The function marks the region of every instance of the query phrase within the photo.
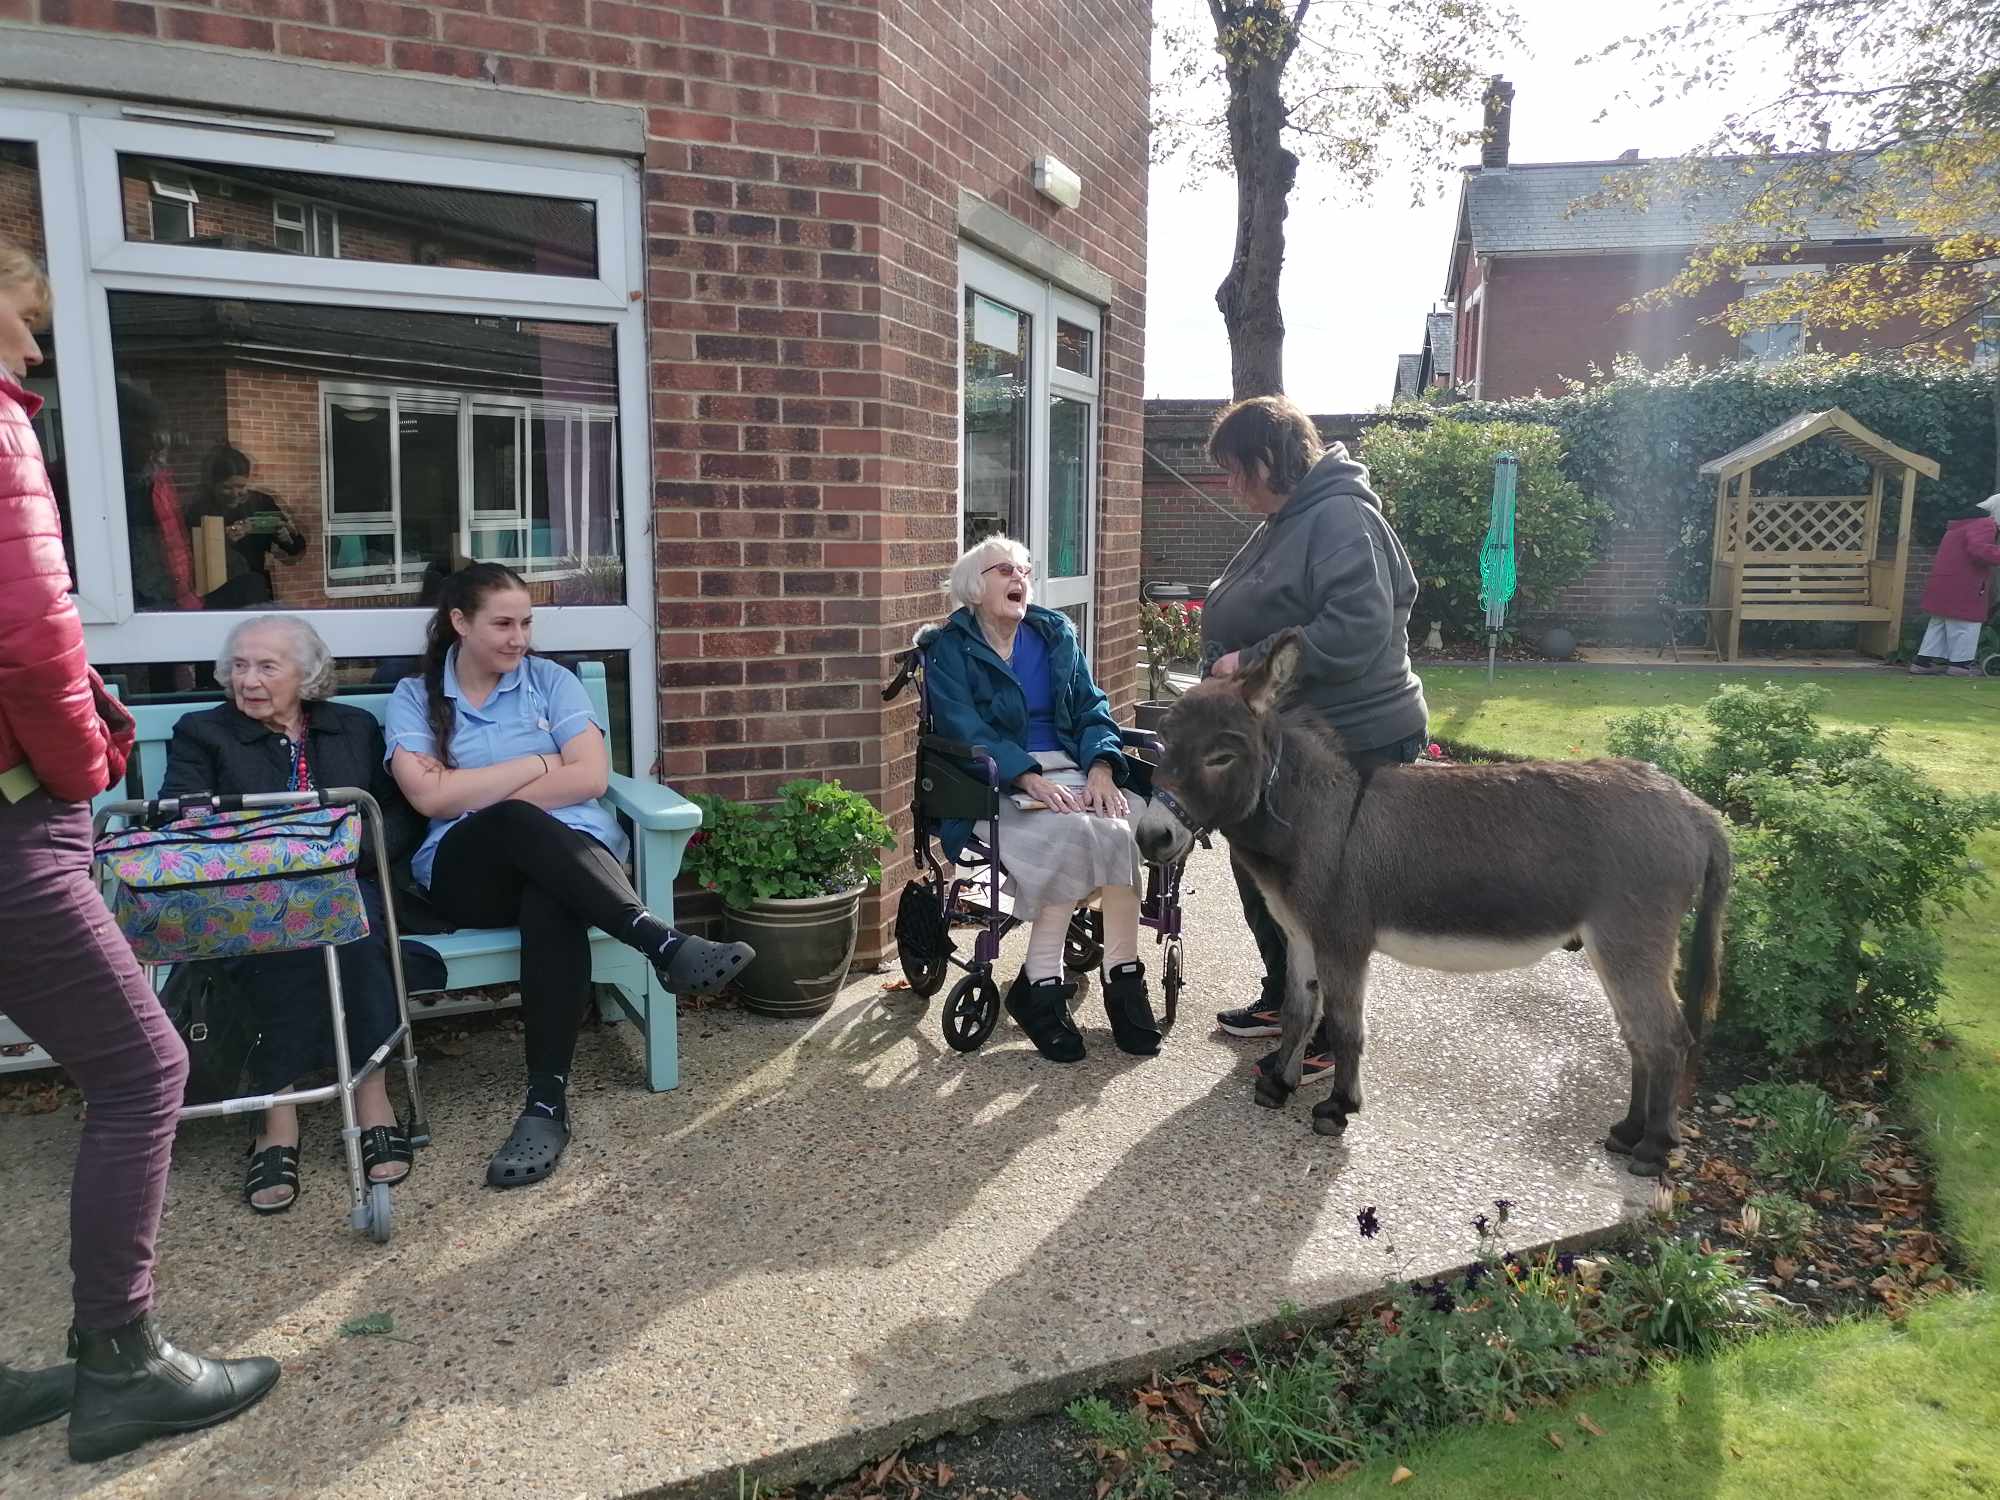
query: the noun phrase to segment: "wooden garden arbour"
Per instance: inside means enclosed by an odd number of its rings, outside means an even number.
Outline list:
[[[1800,414],[1749,443],[1701,466],[1700,474],[1717,482],[1710,606],[1715,646],[1722,661],[1738,659],[1741,626],[1744,620],[1847,621],[1858,623],[1860,650],[1886,657],[1899,642],[1917,475],[1938,479],[1938,462],[1890,443],[1839,408]],[[1866,495],[1812,496],[1758,495],[1753,488],[1754,469],[1790,449],[1820,437],[1837,444],[1869,465],[1870,487]],[[1885,495],[1900,476],[1900,509],[1893,559],[1877,557]]]

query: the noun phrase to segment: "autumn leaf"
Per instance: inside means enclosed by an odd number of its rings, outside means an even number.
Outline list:
[[[1797,1260],[1781,1255],[1773,1259],[1773,1276],[1780,1283],[1789,1282],[1796,1274],[1798,1270]]]
[[[1559,1451],[1565,1450],[1566,1445],[1565,1440],[1559,1432],[1552,1429],[1545,1432],[1545,1439],[1553,1447]]]
[[[1139,1404],[1151,1410],[1163,1410],[1167,1404],[1167,1397],[1157,1390],[1143,1390],[1136,1393],[1136,1399]]]
[[[1391,1475],[1389,1482],[1391,1486],[1399,1485],[1414,1477],[1413,1471],[1406,1467],[1398,1466]]]
[[[1517,1423],[1519,1417],[1511,1406],[1503,1408],[1500,1419],[1504,1425],[1513,1425]]]
[[[1606,1435],[1603,1429],[1596,1424],[1587,1413],[1578,1413],[1575,1419],[1576,1425],[1586,1432],[1595,1437],[1602,1437]]]
[[[949,1486],[954,1476],[955,1472],[948,1463],[941,1462],[936,1466],[935,1477],[935,1484],[941,1488]]]
[[[883,1459],[875,1469],[870,1472],[866,1487],[872,1490],[880,1490],[897,1465],[900,1455],[893,1453]]]

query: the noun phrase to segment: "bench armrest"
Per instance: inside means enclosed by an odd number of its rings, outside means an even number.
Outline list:
[[[693,831],[701,827],[702,817],[699,808],[669,787],[614,773],[610,776],[606,799],[615,810],[629,818],[636,829],[643,831]]]

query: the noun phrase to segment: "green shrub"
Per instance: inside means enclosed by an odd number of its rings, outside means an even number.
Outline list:
[[[1610,1261],[1605,1273],[1602,1308],[1607,1320],[1639,1337],[1647,1345],[1689,1356],[1713,1353],[1734,1333],[1748,1330],[1771,1316],[1769,1304],[1760,1299],[1741,1271],[1739,1253],[1706,1249],[1684,1240],[1655,1237],[1641,1255]]]
[[[1228,1457],[1261,1475],[1271,1475],[1278,1467],[1310,1460],[1330,1465],[1365,1455],[1360,1445],[1336,1430],[1343,1415],[1339,1407],[1340,1393],[1353,1374],[1332,1348],[1316,1341],[1304,1341],[1291,1359],[1267,1360],[1251,1343],[1252,1369],[1231,1385],[1222,1398],[1217,1445]]]
[[[1873,1133],[1843,1115],[1828,1095],[1813,1088],[1774,1111],[1759,1137],[1754,1165],[1760,1173],[1777,1177],[1801,1193],[1823,1188],[1844,1189],[1866,1180],[1863,1161]]]
[[[1725,947],[1721,1022],[1778,1063],[1871,1059],[1897,1051],[1932,1030],[1942,989],[1942,956],[1934,925],[1987,885],[1983,869],[1968,855],[1971,836],[2000,820],[2000,798],[1950,795],[1880,752],[1880,731],[1830,733],[1817,724],[1820,688],[1725,687],[1704,708],[1709,734],[1698,739],[1678,714],[1648,711],[1614,722],[1609,739],[1613,753],[1651,760],[1730,818],[1735,871]]]
[[[881,877],[879,850],[895,846],[890,826],[868,799],[833,782],[802,779],[786,784],[776,805],[753,805],[699,793],[691,798],[703,812],[703,827],[690,842],[683,869],[702,889],[719,892],[727,903],[740,909],[756,899],[803,898],[838,892]]]
[[[1415,428],[1383,423],[1367,432],[1361,454],[1416,573],[1421,591],[1415,615],[1467,635],[1482,627],[1478,551],[1488,526],[1496,456],[1509,451],[1517,457],[1516,566],[1520,594],[1547,602],[1586,571],[1594,559],[1600,525],[1611,513],[1563,474],[1563,443],[1551,427],[1521,422],[1472,423],[1445,418]]]
[[[1744,1227],[1747,1236],[1792,1254],[1799,1253],[1818,1226],[1818,1214],[1811,1206],[1792,1196],[1782,1193],[1759,1193],[1751,1197],[1745,1205]]]

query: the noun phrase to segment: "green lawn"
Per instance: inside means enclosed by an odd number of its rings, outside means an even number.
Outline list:
[[[1933,1300],[1899,1326],[1879,1319],[1833,1329],[1768,1335],[1712,1360],[1667,1367],[1638,1385],[1525,1416],[1519,1425],[1466,1431],[1400,1459],[1415,1475],[1396,1490],[1402,1496],[1555,1497],[1685,1500],[1694,1495],[1819,1500],[1823,1497],[2000,1495],[2000,1291]],[[1952,993],[1946,1015],[1958,1042],[1908,1091],[1909,1110],[1937,1162],[1944,1210],[1963,1249],[1991,1273],[2000,1273],[2000,894],[1989,893],[1947,933]],[[1636,708],[1683,704],[1694,710],[1724,682],[1759,682],[1753,674],[1698,670],[1620,671],[1554,668],[1505,670],[1490,690],[1482,668],[1426,671],[1433,735],[1465,745],[1552,757],[1603,753],[1608,722]],[[2000,792],[2000,681],[1924,680],[1865,672],[1773,675],[1785,684],[1814,680],[1830,692],[1823,719],[1831,726],[1887,726],[1886,749],[1954,790]],[[1386,1461],[1312,1495],[1317,1500],[1383,1487],[1398,1461]],[[2000,870],[2000,833],[1988,831],[1974,847],[1988,865]],[[1607,1435],[1593,1438],[1574,1424],[1584,1412]],[[1545,1436],[1553,1427],[1566,1444],[1560,1451]]]

